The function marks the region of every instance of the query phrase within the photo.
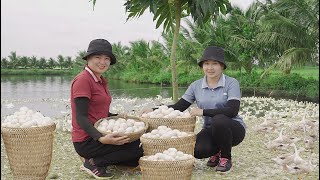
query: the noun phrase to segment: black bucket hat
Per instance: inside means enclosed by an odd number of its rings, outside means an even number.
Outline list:
[[[88,57],[92,55],[106,55],[110,57],[111,58],[111,62],[110,65],[112,65],[116,63],[116,58],[114,54],[112,52],[112,46],[107,40],[103,39],[96,39],[91,41],[88,47],[88,49],[84,57],[82,58],[85,60],[87,60]]]
[[[220,47],[212,46],[210,46],[206,48],[201,59],[198,60],[198,64],[201,68],[202,67],[202,63],[207,60],[214,60],[219,62],[223,64],[224,65],[224,69],[228,68],[227,67],[224,60],[224,49]]]

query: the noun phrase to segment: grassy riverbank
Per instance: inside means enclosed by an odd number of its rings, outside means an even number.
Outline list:
[[[79,69],[73,68],[75,69],[1,69],[1,75],[64,75],[68,74],[71,75],[75,75],[83,69]],[[291,73],[300,75],[302,77],[306,79],[312,78],[313,79],[319,80],[319,66],[304,66],[306,67],[297,68],[293,69]],[[109,74],[109,76],[120,77],[122,76],[119,74],[123,74],[123,76],[127,76],[126,73],[129,74],[135,74],[135,72],[131,72],[128,71],[124,72],[119,72],[117,73],[113,72],[114,74],[115,75]],[[273,70],[271,73],[272,76],[279,76],[283,75],[281,71],[277,70]],[[236,74],[240,74],[240,72],[239,71],[229,70],[227,68],[226,73],[232,75]],[[202,75],[201,70],[197,71],[199,72],[190,72],[190,74],[195,74],[195,76],[197,76],[201,77]],[[263,69],[255,69],[254,72],[260,75],[263,71]],[[147,75],[151,72],[144,72],[140,71],[139,74],[145,74]],[[140,82],[143,82],[143,79],[139,79]],[[161,83],[161,81],[157,82],[154,83]],[[148,82],[152,84],[153,81]],[[247,74],[244,71],[243,74]],[[167,74],[165,73],[160,73],[163,74]],[[112,71],[112,67],[111,65],[111,69]],[[164,75],[162,76],[166,76],[168,75]]]
[[[286,75],[277,70],[272,71],[270,74],[260,79],[263,69],[256,69],[250,74],[243,72],[230,70],[226,70],[226,74],[239,80],[242,91],[244,94],[255,95],[278,97],[299,98],[302,100],[306,100],[314,102],[319,102],[319,67],[304,67],[293,69],[291,74]],[[170,72],[166,70],[148,71],[149,72],[143,71],[128,70],[119,72],[112,68],[112,65],[110,69],[105,75],[110,79],[115,79],[129,82],[144,83],[153,83],[170,85],[171,81],[171,76]],[[1,75],[15,75],[19,76],[30,75],[64,75],[73,76],[82,70],[80,69],[5,69],[1,69]],[[200,69],[189,71],[178,69],[179,85],[186,87],[192,82],[203,77],[203,75]]]

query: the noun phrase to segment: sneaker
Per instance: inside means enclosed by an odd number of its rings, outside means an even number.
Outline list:
[[[216,171],[221,172],[226,172],[230,170],[232,166],[232,163],[230,159],[224,158],[220,158],[219,163],[216,169]]]
[[[221,153],[219,152],[209,158],[208,163],[207,161],[207,166],[214,167],[215,167],[219,164],[219,160]]]
[[[93,165],[86,159],[82,166],[79,168],[82,170],[84,170],[89,174],[93,176],[97,179],[111,179],[113,176],[113,174],[109,172],[108,172],[106,167],[101,167],[94,165]]]

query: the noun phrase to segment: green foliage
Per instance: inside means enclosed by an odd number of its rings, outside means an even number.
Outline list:
[[[155,74],[154,78],[151,79],[153,80],[149,81],[153,83],[157,83],[170,84],[171,82],[171,75],[170,71],[167,71],[162,69],[162,70],[159,71],[159,73]]]
[[[258,87],[260,86],[259,73],[255,71],[254,71],[250,73],[243,73],[236,71],[227,71],[226,73],[228,76],[236,78],[240,83],[241,87],[247,87],[251,88],[254,87]]]
[[[287,94],[292,94],[294,95],[299,94],[303,96],[311,97],[315,97],[319,96],[319,80],[318,80],[311,78],[303,78],[301,75],[294,73],[287,75],[286,74],[271,76],[266,77],[261,80],[259,84],[260,87],[268,87],[269,89],[276,90],[283,90],[287,91]]]
[[[307,94],[304,94],[308,97],[318,97],[319,99],[319,81],[317,81],[311,78],[308,78],[306,85],[304,89],[305,89],[305,93]]]
[[[293,91],[297,91],[304,86],[306,81],[300,76],[297,74],[289,74],[291,75],[275,76],[270,76],[266,78],[263,78],[261,82],[260,83],[261,86],[269,87],[272,89],[287,90]]]
[[[237,71],[227,71],[226,74],[237,79],[240,83],[241,89],[245,91],[254,89],[259,90],[262,92],[272,91],[273,90],[277,90],[283,92],[287,95],[296,95],[308,97],[319,97],[319,79],[308,77],[304,77],[300,74],[294,73],[287,75],[282,73],[274,72],[267,76],[261,79],[260,76],[262,72],[254,71],[251,73],[241,73]]]
[[[180,9],[181,13],[181,18],[191,15],[192,19],[199,24],[202,25],[213,17],[216,19],[219,13],[224,14],[224,15],[230,12],[231,8],[230,2],[226,0],[204,0],[200,1],[194,0],[189,1],[185,0],[173,1],[175,0],[164,0],[160,1],[156,0],[127,0],[124,5],[128,16],[127,20],[134,18],[139,17],[145,12],[145,10],[149,8],[150,12],[154,15],[153,17],[153,21],[156,21],[156,28],[160,27],[162,24],[165,32],[171,30],[173,31],[174,25],[177,21],[175,13]],[[93,5],[96,3],[94,1]]]
[[[74,72],[69,70],[51,69],[1,69],[1,75],[18,75],[22,76],[27,75],[70,75],[74,74]]]
[[[274,65],[269,67],[266,72],[273,68],[277,67],[281,69],[286,73],[289,74],[294,64],[304,65],[309,61],[314,61],[318,59],[319,49],[319,14],[318,16],[319,8],[319,1],[315,0],[280,0],[272,4],[272,3],[268,5],[268,10],[262,18],[260,19],[261,31],[257,36],[257,41],[269,49],[269,53],[265,53],[264,56],[270,56],[270,54],[277,54],[277,59]],[[263,76],[267,74],[262,74]]]

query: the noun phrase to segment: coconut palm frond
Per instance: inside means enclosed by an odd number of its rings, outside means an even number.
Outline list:
[[[303,65],[306,61],[306,59],[310,59],[311,57],[311,50],[307,48],[291,48],[287,50],[286,50],[283,55],[279,58],[281,63],[278,64],[278,67],[282,70],[286,70],[289,66],[289,64],[291,69],[291,63],[298,65]],[[288,63],[290,60],[290,64]],[[282,60],[283,58],[283,62]]]
[[[300,24],[293,20],[283,16],[277,13],[271,13],[268,15],[264,16],[264,17],[261,22],[262,28],[266,31],[275,31],[284,33],[288,33],[292,34],[304,32],[306,28]]]
[[[282,56],[280,57],[278,61],[264,71],[260,77],[261,79],[273,69],[277,67],[278,68],[285,72],[290,72],[291,69],[293,64],[297,64],[298,65],[307,62],[304,60],[310,58],[311,54],[311,50],[306,48],[291,48],[287,50],[286,50]]]
[[[269,45],[271,47],[277,47],[282,51],[283,51],[288,48],[286,47],[288,46],[292,46],[294,45],[296,40],[295,39],[294,37],[284,34],[276,32],[262,32],[264,33],[259,33],[257,36],[257,40],[263,44]]]
[[[187,18],[184,18],[184,22],[186,23],[186,28],[185,26],[181,26],[181,30],[180,30],[187,39],[193,39],[193,37],[192,30],[195,29],[195,24]]]
[[[283,14],[286,14],[294,18],[294,20],[300,24],[302,24],[306,27],[308,28],[309,27],[314,26],[314,21],[315,23],[318,19],[317,14],[318,16],[319,6],[319,1],[316,0],[312,1],[294,0],[284,0],[277,2],[275,7]],[[306,19],[310,19],[307,22]]]
[[[251,49],[256,47],[256,43],[250,40],[249,40],[237,35],[233,35],[235,36],[231,36],[231,39],[236,42],[241,44],[242,47]]]

